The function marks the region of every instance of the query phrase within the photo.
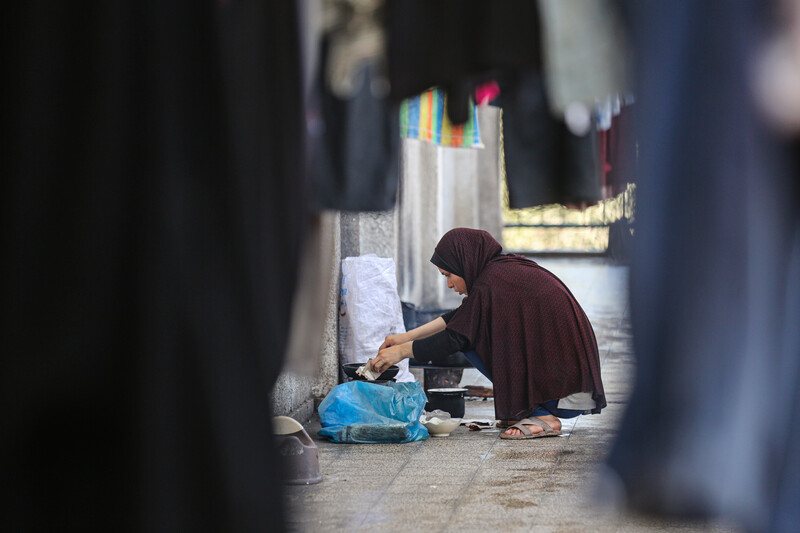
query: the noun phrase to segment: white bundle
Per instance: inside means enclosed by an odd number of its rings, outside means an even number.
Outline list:
[[[361,376],[370,381],[375,381],[380,375],[380,373],[377,373],[367,367],[368,363],[361,366],[356,370],[356,374]]]

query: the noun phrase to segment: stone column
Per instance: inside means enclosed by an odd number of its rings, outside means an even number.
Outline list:
[[[382,257],[388,257],[397,260],[397,243],[395,214],[396,210],[377,212],[365,212],[359,213],[341,212],[341,258],[358,256],[372,253]]]
[[[325,396],[338,382],[338,365],[337,334],[338,328],[340,224],[338,212],[327,212],[315,218],[303,249],[303,257],[297,291],[292,309],[292,329],[284,368],[273,390],[273,414],[278,415],[288,415],[304,423],[312,416],[314,405],[313,398]]]

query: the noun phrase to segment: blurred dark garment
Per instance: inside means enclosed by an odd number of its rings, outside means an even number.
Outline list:
[[[626,7],[634,37],[639,155],[636,232],[631,281],[632,314],[637,365],[635,389],[608,464],[624,485],[627,502],[638,509],[657,513],[734,520],[748,531],[795,531],[800,520],[800,358],[800,208],[797,169],[788,158],[786,147],[756,116],[749,74],[765,28],[765,5],[754,0],[726,4],[724,9],[706,3],[683,0],[676,2],[630,1]]]
[[[610,129],[597,132],[600,178],[603,199],[610,199],[624,192],[628,183],[633,183],[635,179],[636,143],[634,119],[635,108],[626,106],[621,109],[619,114],[612,118]]]
[[[605,256],[616,264],[623,265],[630,265],[631,258],[634,239],[632,225],[628,217],[623,216],[609,224],[608,243]]]
[[[564,122],[553,117],[548,104],[543,75],[540,71],[528,70],[507,77],[500,82],[501,94],[495,104],[503,108],[503,138],[506,176],[509,195],[509,207],[515,209],[550,204],[594,204],[601,200],[600,177],[597,142],[597,134],[592,127],[585,136],[577,136],[570,132]]]
[[[537,3],[529,0],[507,0],[503,2],[487,2],[483,0],[387,0],[388,69],[391,87],[391,97],[398,100],[414,96],[434,86],[443,87],[448,93],[447,115],[454,124],[461,124],[469,118],[468,101],[476,86],[493,78],[492,73],[541,66],[539,18]]]
[[[305,216],[300,69],[294,2],[193,2],[136,0],[83,5],[36,1],[13,4],[3,16],[4,64],[11,77],[3,103],[4,135],[1,205],[3,238],[0,397],[4,422],[0,451],[3,526],[7,531],[283,531],[281,464],[272,444],[270,392],[282,364]]]
[[[327,43],[322,48],[320,67],[307,110],[309,141],[309,177],[312,187],[312,203],[316,208],[352,211],[384,211],[394,208],[399,184],[399,156],[400,148],[399,105],[382,96],[373,94],[372,85],[374,67],[366,66],[354,79],[355,93],[346,97],[340,97],[333,93],[325,82],[324,73],[328,56]]]

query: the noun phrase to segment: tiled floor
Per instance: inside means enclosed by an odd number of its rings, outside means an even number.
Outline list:
[[[609,404],[602,414],[564,420],[562,437],[521,441],[499,440],[497,429],[472,432],[461,426],[449,437],[404,444],[333,444],[317,436],[318,419],[313,420],[306,429],[318,445],[323,481],[317,485],[289,487],[290,524],[294,531],[484,531],[491,530],[549,532],[732,531],[722,526],[671,522],[620,514],[599,505],[595,494],[613,492],[613,484],[597,488],[598,472],[612,442],[629,393],[634,362],[627,302],[627,269],[598,260],[544,260],[539,262],[560,277],[571,289],[592,321],[600,348],[603,379]],[[467,400],[466,418],[494,418],[492,400]]]

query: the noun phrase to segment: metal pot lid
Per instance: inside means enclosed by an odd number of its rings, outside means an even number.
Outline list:
[[[430,389],[426,392],[439,393],[456,393],[467,392],[467,388],[437,388],[435,389]]]

